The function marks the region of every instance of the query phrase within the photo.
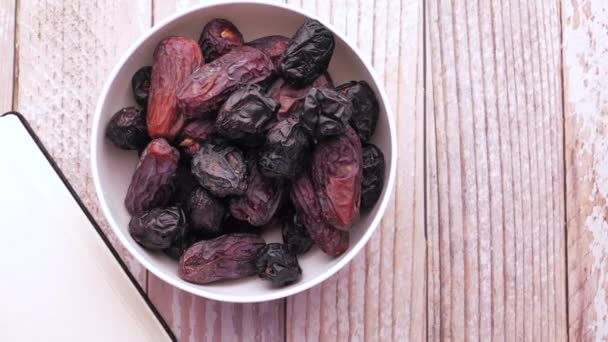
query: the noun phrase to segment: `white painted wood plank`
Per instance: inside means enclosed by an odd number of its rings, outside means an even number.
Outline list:
[[[398,178],[394,196],[378,231],[372,238],[365,250],[337,275],[316,288],[288,299],[286,323],[287,341],[396,340],[422,340],[426,337],[425,290],[424,198],[423,175],[423,134],[422,1],[332,1],[330,22],[361,48],[365,58],[371,61],[385,85],[393,108],[397,114],[399,147]],[[316,1],[303,1],[304,7],[323,17],[324,9]]]
[[[608,37],[606,33],[608,28],[608,2],[591,0],[562,2],[564,88],[566,150],[567,226],[569,330],[570,339],[574,341],[608,340],[608,226],[606,210],[608,199],[608,178],[606,157],[608,153],[608,98],[606,90],[608,86]]]
[[[18,80],[14,108],[24,114],[70,182],[117,249],[137,279],[145,286],[146,273],[144,269],[130,256],[113,235],[98,206],[90,173],[89,150],[90,123],[101,88],[110,70],[125,51],[150,25],[150,2],[143,1],[100,1],[48,2],[43,6],[34,2],[19,2],[17,40],[18,48]]]
[[[565,271],[557,265],[565,263],[565,253],[553,247],[564,243],[563,226],[558,223],[565,213],[559,203],[563,202],[564,190],[559,184],[562,159],[555,155],[562,147],[558,138],[563,124],[561,106],[554,101],[561,96],[559,62],[551,57],[559,54],[559,26],[547,24],[557,20],[559,13],[555,5],[544,2],[496,2],[478,1],[458,2],[442,0],[427,2],[427,76],[427,138],[428,298],[429,340],[567,340],[564,316],[566,305],[560,299],[565,293]]]
[[[0,51],[2,51],[2,58],[0,61],[0,113],[11,110],[13,99],[13,84],[14,56],[15,46],[14,42],[15,28],[15,6],[16,0],[0,0]]]

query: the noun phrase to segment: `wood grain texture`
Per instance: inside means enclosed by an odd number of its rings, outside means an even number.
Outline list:
[[[608,339],[608,216],[606,210],[608,203],[608,92],[608,3],[598,0],[594,1],[567,1],[562,3],[564,84],[566,151],[566,175],[568,279],[569,332],[571,341],[603,341]]]
[[[557,1],[456,1],[439,0],[427,2],[427,128],[428,308],[428,340],[463,340],[554,341],[567,339],[566,310],[564,223],[564,176],[562,164],[563,142],[561,97],[559,5]]]
[[[17,32],[18,56],[18,70],[14,108],[24,114],[67,178],[125,261],[136,278],[145,285],[146,271],[131,257],[114,236],[99,208],[90,172],[89,145],[91,122],[97,100],[104,82],[111,69],[125,51],[150,25],[150,2],[143,1],[73,1],[69,2],[53,1],[34,2],[24,1],[19,3]]]
[[[233,304],[204,299],[179,290],[171,286],[149,273],[148,278],[148,295],[172,328],[179,341],[256,341],[273,342],[284,341],[284,306],[285,300],[280,300],[257,304]],[[173,13],[183,11],[194,5],[197,1],[156,1],[154,3],[154,22],[157,23]]]
[[[365,58],[372,62],[377,73],[386,87],[391,105],[397,115],[399,152],[397,181],[395,192],[381,225],[370,241],[364,253],[359,255],[342,271],[320,285],[304,293],[288,298],[287,303],[286,332],[288,341],[387,341],[422,340],[425,336],[425,287],[424,200],[423,124],[422,13],[422,1],[294,1],[293,3],[329,21],[360,48]]]
[[[16,0],[0,0],[0,51],[2,51],[2,59],[0,59],[0,114],[13,108],[13,88],[14,56],[15,46],[14,42],[15,30],[15,8]]]

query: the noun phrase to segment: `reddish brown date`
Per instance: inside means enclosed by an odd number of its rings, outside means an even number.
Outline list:
[[[208,63],[227,53],[234,48],[243,45],[244,41],[241,33],[232,22],[225,19],[217,18],[207,23],[203,29],[200,37],[199,42],[205,61]]]
[[[154,55],[148,102],[147,125],[149,134],[153,138],[161,137],[172,140],[183,126],[185,119],[178,109],[176,91],[179,85],[195,70],[203,63],[203,58],[197,42],[191,38],[181,37],[169,37],[160,42],[156,48]]]
[[[230,200],[230,211],[233,217],[237,219],[249,222],[252,226],[263,226],[271,220],[280,204],[283,196],[283,182],[267,178],[259,172],[256,161],[249,162],[249,179],[246,192],[243,196],[235,197]]]
[[[179,145],[187,155],[192,156],[200,149],[201,144],[211,139],[211,138],[215,132],[215,123],[211,120],[193,120],[186,124],[180,134],[178,141],[179,141]]]
[[[270,87],[266,93],[280,103],[280,108],[277,114],[277,119],[280,120],[286,119],[292,113],[302,107],[306,96],[312,87],[321,88],[333,88],[333,83],[329,73],[325,73],[315,79],[311,85],[299,88],[292,85],[281,78],[277,79]]]
[[[312,178],[320,204],[321,210],[326,221],[334,227],[341,230],[348,230],[359,214],[362,170],[362,150],[360,141],[356,133],[352,128],[348,127],[345,134],[331,139],[326,140],[317,145],[313,155]]]
[[[277,73],[280,71],[280,60],[290,40],[289,38],[279,35],[272,35],[259,38],[246,44],[260,50],[269,57],[272,62],[274,66],[274,72]]]
[[[242,85],[250,83],[257,83],[266,79],[272,74],[273,66],[269,58],[259,50],[248,46],[242,46],[236,48],[212,62],[204,65],[189,76],[185,80],[177,91],[177,97],[179,105],[188,117],[205,117],[217,110],[233,91]]]
[[[175,148],[171,147],[165,139],[160,138],[152,141],[146,148],[141,155],[140,160],[132,177],[125,200],[125,206],[130,214],[134,214],[149,210],[156,207],[168,205],[173,200],[179,157],[179,153]]]
[[[333,256],[340,255],[348,249],[349,241],[349,232],[335,229],[324,220],[321,212],[321,208],[313,185],[309,175],[304,173],[292,183],[291,192],[291,199],[297,212],[299,217],[306,228],[310,236],[324,253]]]
[[[256,274],[257,270],[255,262],[256,256],[259,250],[265,246],[265,242],[260,236],[253,234],[232,234],[221,236],[212,240],[205,240],[197,242],[187,249],[180,259],[178,271],[181,278],[189,282],[200,284],[206,284],[221,280],[236,279]]]

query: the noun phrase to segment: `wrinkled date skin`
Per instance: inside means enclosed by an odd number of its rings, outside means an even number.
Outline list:
[[[248,146],[255,146],[263,143],[269,120],[273,119],[280,106],[278,102],[271,98],[263,94],[260,87],[256,85],[247,85],[239,90],[235,91],[222,106],[216,119],[215,123],[218,133],[226,138],[236,141]]]
[[[255,259],[259,250],[265,246],[265,242],[260,236],[253,234],[232,234],[221,236],[212,240],[205,240],[197,242],[187,249],[180,259],[178,271],[180,277],[189,282],[197,284],[206,284],[221,280],[236,279],[256,274],[257,270],[255,263]]]
[[[297,256],[284,244],[276,243],[269,243],[259,251],[255,261],[259,277],[262,279],[267,280],[278,286],[283,286],[297,281],[302,276],[302,270],[298,262]]]
[[[286,37],[279,35],[272,35],[259,38],[246,44],[252,47],[256,48],[263,52],[272,62],[274,66],[274,73],[278,75],[280,68],[280,60],[286,48],[290,41],[290,39]]]
[[[335,229],[324,220],[321,212],[321,208],[313,185],[309,175],[304,173],[292,183],[291,192],[291,199],[301,220],[313,241],[317,244],[322,251],[331,256],[337,256],[343,253],[348,249],[349,243],[349,232]]]
[[[195,233],[207,237],[215,237],[221,234],[221,224],[224,218],[225,210],[225,204],[219,199],[213,196],[201,187],[196,187],[191,193],[187,202],[186,209],[188,216],[191,230]]]
[[[131,180],[125,200],[125,205],[129,213],[133,215],[153,208],[167,205],[172,201],[175,190],[175,183],[177,176],[179,153],[175,148],[171,147],[165,139],[161,138],[154,140],[147,146],[142,155]]]
[[[129,231],[134,240],[147,249],[158,250],[169,248],[174,242],[183,236],[186,228],[186,224],[185,215],[179,207],[170,207],[166,208],[156,208],[146,212],[133,216],[129,224]]]
[[[244,41],[241,33],[232,22],[225,19],[217,18],[219,19],[214,19],[205,25],[199,39],[199,43],[205,60],[208,63],[227,53],[234,48],[243,45]]]
[[[372,89],[366,81],[352,81],[339,86],[335,89],[345,95],[351,104],[352,112],[350,123],[360,137],[361,141],[366,142],[371,138],[375,130],[379,115],[379,103]]]
[[[285,244],[297,255],[303,254],[310,250],[314,242],[311,238],[306,229],[300,220],[297,214],[292,214],[292,215],[284,218],[281,230],[282,230],[282,237]]]
[[[367,144],[362,147],[363,175],[361,189],[361,209],[367,209],[372,208],[379,198],[383,188],[385,168],[385,160],[382,151],[372,144]]]
[[[233,146],[223,142],[205,142],[201,147],[199,151],[194,155],[192,162],[192,172],[195,176],[202,187],[206,189],[216,196],[221,197],[225,197],[231,195],[243,195],[247,188],[247,165],[241,150]]]
[[[172,140],[183,127],[185,119],[178,107],[177,102],[176,91],[185,79],[204,62],[198,43],[192,39],[184,37],[169,37],[159,43],[154,53],[154,57],[149,96],[147,119],[148,132],[152,138],[162,137]]]
[[[304,159],[308,151],[309,144],[309,140],[305,130],[301,127],[299,114],[295,114],[284,120],[277,122],[268,132],[265,145],[261,148],[261,154],[258,163],[261,171],[265,176],[273,178],[283,178],[292,179],[300,173],[304,163]]]
[[[147,132],[146,123],[146,113],[140,109],[133,107],[127,107],[120,110],[112,116],[106,128],[106,137],[116,146],[122,149],[131,150],[141,150],[149,143],[150,139]]]
[[[240,86],[250,83],[257,83],[265,80],[272,74],[273,66],[269,58],[259,50],[248,46],[242,46],[234,49],[212,62],[202,66],[188,77],[184,81],[176,93],[179,105],[188,117],[205,117],[217,110],[230,94]]]
[[[302,87],[312,83],[319,76],[326,71],[334,51],[335,44],[333,34],[319,22],[315,20],[307,20],[298,30],[292,38],[283,55],[280,64],[283,78],[295,86]]]
[[[351,104],[345,96],[335,90],[327,88],[312,88],[307,95],[304,102],[303,121],[307,130],[316,140],[320,140],[324,138],[343,134],[348,126],[352,113]]]
[[[349,127],[344,135],[328,139],[317,145],[313,154],[312,177],[323,215],[326,221],[334,227],[341,230],[348,230],[359,214],[361,189],[362,165],[362,150],[360,141],[353,129]]]
[[[201,144],[211,139],[215,133],[215,122],[212,120],[192,120],[186,124],[180,134],[178,141],[179,141],[179,145],[187,155],[192,156],[200,149]]]
[[[306,96],[312,87],[321,88],[333,88],[333,83],[328,73],[325,73],[315,79],[311,85],[299,88],[292,85],[281,78],[277,79],[268,89],[267,94],[272,97],[280,103],[280,108],[277,114],[277,119],[280,120],[286,119],[292,113],[302,107]]]
[[[142,107],[147,107],[149,95],[149,92],[151,81],[152,66],[145,66],[136,71],[132,78],[131,84],[134,97],[135,101]]]
[[[229,207],[232,215],[237,219],[249,222],[252,226],[262,226],[270,221],[280,206],[283,195],[283,182],[265,177],[259,171],[256,163],[253,161],[249,163],[249,179],[246,192],[243,196],[231,198]]]

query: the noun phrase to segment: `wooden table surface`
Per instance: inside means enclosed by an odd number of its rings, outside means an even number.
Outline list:
[[[599,0],[400,0],[288,0],[326,19],[357,44],[383,81],[397,117],[399,153],[396,190],[379,230],[374,235],[365,250],[337,275],[307,292],[282,300],[259,304],[228,304],[198,298],[175,289],[148,273],[113,239],[130,268],[181,341],[307,341],[504,340],[515,341],[608,340],[608,1]],[[22,111],[105,231],[112,235],[96,201],[89,165],[89,132],[95,104],[106,75],[132,42],[162,18],[192,6],[192,1],[131,0],[57,1],[0,0],[0,111],[12,109]]]

